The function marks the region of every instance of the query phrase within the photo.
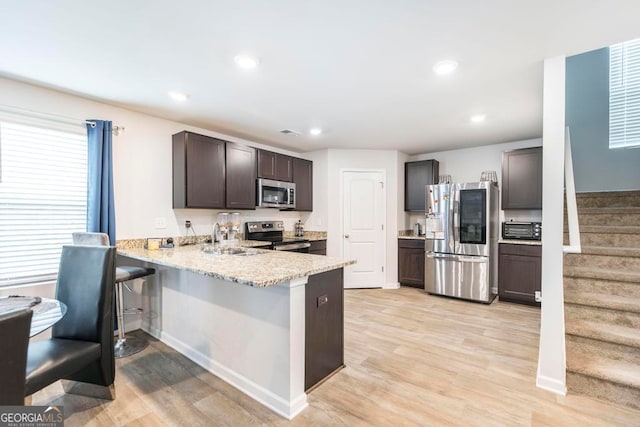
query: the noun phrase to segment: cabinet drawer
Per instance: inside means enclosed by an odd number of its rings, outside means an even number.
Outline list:
[[[425,245],[425,241],[420,239],[398,239],[398,244],[399,248],[423,249],[424,249]]]
[[[505,244],[501,243],[499,246],[499,255],[505,254],[525,256],[536,257],[541,257],[541,246],[537,245],[529,245],[509,244]]]

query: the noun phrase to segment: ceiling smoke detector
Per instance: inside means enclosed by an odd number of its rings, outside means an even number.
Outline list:
[[[301,135],[301,132],[289,129],[282,129],[284,130],[280,130],[279,132],[286,135],[299,136]]]

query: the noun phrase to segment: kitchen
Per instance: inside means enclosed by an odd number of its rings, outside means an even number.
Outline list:
[[[152,113],[135,111],[124,102],[105,103],[99,95],[89,98],[60,91],[56,84],[38,86],[10,74],[0,79],[0,103],[23,110],[77,118],[106,118],[125,130],[113,138],[115,202],[118,241],[173,237],[176,241],[194,235],[209,237],[220,213],[240,212],[243,232],[245,223],[282,221],[286,235],[294,236],[297,222],[303,223],[306,236],[317,242],[326,238],[326,255],[351,259],[345,252],[345,219],[342,205],[345,173],[361,171],[384,172],[381,179],[386,190],[382,211],[383,223],[379,281],[371,289],[345,290],[345,369],[308,394],[309,406],[298,415],[301,422],[324,424],[368,422],[400,422],[402,407],[414,423],[469,421],[473,418],[457,418],[450,413],[467,411],[470,417],[489,422],[488,415],[471,402],[477,389],[447,367],[434,361],[431,368],[418,360],[451,359],[459,364],[460,372],[492,388],[495,396],[484,396],[490,410],[509,413],[499,420],[506,424],[517,419],[513,411],[496,401],[517,394],[516,410],[525,411],[532,401],[548,403],[548,413],[580,420],[587,418],[570,410],[571,415],[564,414],[554,395],[535,387],[540,319],[540,308],[494,301],[490,306],[428,295],[422,290],[401,286],[402,248],[398,248],[398,235],[413,229],[416,222],[426,226],[424,213],[405,210],[405,163],[434,159],[439,162],[439,175],[450,175],[453,183],[479,182],[483,171],[495,171],[499,189],[504,190],[502,152],[544,146],[539,126],[509,133],[510,138],[482,135],[483,144],[473,147],[422,143],[408,152],[371,143],[358,134],[348,136],[355,144],[322,145],[323,138],[332,139],[331,124],[323,124],[324,136],[282,136],[275,142],[253,136],[248,129],[240,131],[224,120],[210,124],[204,119],[185,121],[190,104],[167,105]],[[229,207],[188,207],[175,204],[172,136],[184,131],[313,163],[312,210],[244,209]],[[123,395],[135,396],[137,408],[128,412],[122,398],[111,406],[101,403],[84,411],[79,403],[55,390],[42,393],[34,402],[45,405],[49,397],[73,408],[76,423],[107,415],[122,424],[136,419],[136,414],[155,420],[150,412],[157,411],[172,421],[194,421],[204,413],[209,419],[230,414],[237,423],[259,420],[276,423],[282,419],[152,337],[148,353],[120,362],[119,372]],[[155,289],[137,280],[125,302],[127,308],[152,307]],[[499,221],[542,222],[542,209],[500,210]],[[152,332],[145,316],[128,316],[126,330]],[[229,74],[229,85],[241,85],[244,77],[255,90],[258,79],[243,71],[238,76]],[[452,327],[442,319],[468,324],[469,330],[457,337],[446,331]],[[602,403],[570,401],[583,410],[608,408]],[[53,295],[53,287],[21,288],[21,292]],[[463,120],[464,137],[485,132]],[[421,414],[412,395],[420,397],[428,409]],[[620,409],[608,421],[635,415]],[[433,415],[441,402],[449,414]],[[194,403],[185,400],[184,395],[194,391]],[[400,365],[416,367],[412,373],[399,369]],[[147,384],[142,378],[148,373],[156,384]],[[170,416],[162,408],[162,403],[177,413]],[[472,359],[473,352],[494,356]],[[544,409],[534,415],[548,421]],[[150,393],[139,395],[139,383]],[[261,115],[246,113],[258,123]],[[425,333],[425,324],[431,325],[431,334]],[[362,135],[370,135],[361,122]],[[485,342],[478,342],[478,336],[488,337]],[[285,122],[274,133],[289,126]],[[294,104],[296,99],[292,96],[287,103]],[[351,407],[358,415],[348,414]],[[466,358],[468,367],[460,367]],[[195,92],[191,101],[198,103]],[[530,109],[543,106],[541,101]]]

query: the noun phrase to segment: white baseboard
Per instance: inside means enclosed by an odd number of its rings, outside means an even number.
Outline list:
[[[383,285],[382,284],[382,289],[399,289],[400,287],[400,283],[398,282],[391,282]]]
[[[161,330],[157,328],[152,326],[147,322],[142,322],[141,329],[150,335],[159,340],[161,340],[161,334],[162,334]]]
[[[200,352],[172,336],[164,332],[160,333],[160,340],[176,350],[197,364],[231,385],[272,410],[278,414],[290,420],[292,419],[308,406],[307,397],[305,392],[290,401],[284,399],[252,381],[204,355]]]
[[[538,374],[536,381],[536,386],[559,395],[566,395],[566,386],[565,382]]]

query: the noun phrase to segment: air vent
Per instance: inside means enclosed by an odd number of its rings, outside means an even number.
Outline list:
[[[297,131],[289,129],[282,129],[284,130],[280,130],[280,133],[287,135],[297,136],[301,135],[301,133]]]

